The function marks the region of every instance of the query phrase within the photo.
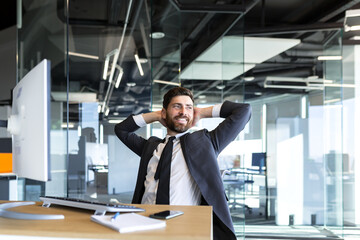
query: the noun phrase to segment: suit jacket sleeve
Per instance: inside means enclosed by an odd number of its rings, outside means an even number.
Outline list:
[[[139,130],[139,126],[137,126],[133,118],[133,114],[126,119],[120,123],[116,125],[115,126],[115,133],[120,140],[130,149],[139,156],[141,156],[142,152],[147,141],[143,138],[134,133],[138,128]]]
[[[228,101],[225,101],[222,106],[220,112],[220,117],[226,119],[217,126],[214,130],[210,132],[211,137],[213,146],[218,155],[228,144],[229,144],[233,141],[244,128],[247,123],[250,119],[251,115],[251,108],[249,104],[240,103],[236,103]]]

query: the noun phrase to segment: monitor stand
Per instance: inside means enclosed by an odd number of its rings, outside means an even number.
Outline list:
[[[31,220],[49,220],[64,219],[64,215],[57,215],[37,214],[25,213],[10,211],[5,210],[5,209],[22,206],[31,205],[35,204],[35,202],[9,202],[11,203],[6,203],[0,204],[0,217],[10,218],[14,219]]]

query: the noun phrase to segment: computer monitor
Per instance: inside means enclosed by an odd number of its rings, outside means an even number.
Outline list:
[[[264,152],[259,152],[255,153],[252,153],[252,166],[259,167],[259,173],[263,173],[262,172],[266,166],[266,153]]]
[[[50,61],[43,60],[20,80],[13,90],[12,112],[8,122],[8,129],[12,136],[13,172],[20,177],[41,181],[46,181],[50,180],[50,92]]]

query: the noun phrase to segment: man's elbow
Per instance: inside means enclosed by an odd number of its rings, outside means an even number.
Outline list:
[[[246,113],[248,121],[251,119],[252,112],[252,108],[250,104],[244,104],[246,105],[245,108]]]

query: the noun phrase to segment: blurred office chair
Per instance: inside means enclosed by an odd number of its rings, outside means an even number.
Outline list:
[[[253,182],[252,180],[248,180],[244,175],[244,174],[234,169],[228,169],[222,171],[221,174],[228,199],[229,204],[229,208],[235,210],[233,209],[239,208],[239,209],[243,208],[250,214],[252,214],[252,208],[245,204],[244,205],[245,197],[245,188],[246,184],[252,184]]]
[[[264,200],[264,214],[267,220],[268,214],[268,194],[267,173],[267,156],[266,152],[254,152],[256,153],[252,153],[252,167],[247,169],[251,177],[251,181],[255,175],[265,176],[263,189],[265,190],[265,196],[266,197],[262,198],[261,193],[261,186],[258,187],[260,187],[259,192],[259,199],[260,201]]]

